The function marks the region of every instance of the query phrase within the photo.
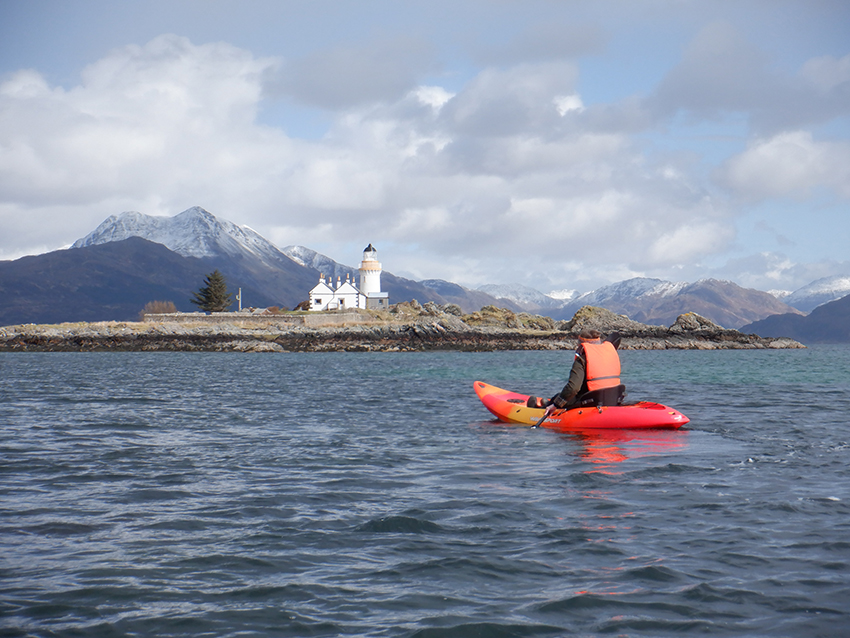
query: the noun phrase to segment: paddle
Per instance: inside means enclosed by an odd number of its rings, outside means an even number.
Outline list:
[[[545,420],[548,416],[544,410],[544,414],[543,416],[536,424],[531,427],[533,428],[538,428]]]
[[[548,418],[549,414],[547,414],[544,409],[544,414],[542,418],[534,425],[533,424],[532,428],[537,428]],[[553,412],[554,414],[554,409]]]

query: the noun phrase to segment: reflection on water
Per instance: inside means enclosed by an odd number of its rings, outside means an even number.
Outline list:
[[[688,430],[589,430],[581,432],[572,431],[561,433],[562,440],[577,442],[580,446],[578,457],[598,466],[587,471],[607,473],[615,473],[613,465],[631,459],[669,454],[686,450],[688,446]]]

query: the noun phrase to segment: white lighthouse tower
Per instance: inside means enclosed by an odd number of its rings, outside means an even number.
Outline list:
[[[364,251],[363,256],[359,269],[359,289],[364,303],[361,307],[369,309],[386,309],[388,306],[388,293],[381,292],[381,287],[380,278],[382,270],[382,266],[377,259],[377,251],[370,243]]]
[[[359,267],[359,289],[362,294],[377,293],[381,292],[380,281],[380,276],[383,268],[377,258],[377,251],[371,244],[364,250],[363,257]]]

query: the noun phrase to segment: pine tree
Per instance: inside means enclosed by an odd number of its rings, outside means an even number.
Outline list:
[[[197,292],[193,293],[194,298],[190,300],[193,304],[197,305],[203,310],[210,312],[222,312],[228,309],[232,303],[232,294],[228,293],[225,278],[217,269],[205,277],[204,283],[207,284]]]

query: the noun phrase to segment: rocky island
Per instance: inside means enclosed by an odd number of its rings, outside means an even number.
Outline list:
[[[575,348],[577,336],[582,330],[592,328],[608,333],[615,330],[622,335],[621,349],[771,349],[804,348],[799,342],[784,338],[765,338],[721,327],[694,313],[682,314],[671,327],[646,325],[601,308],[585,306],[568,321],[555,321],[550,318],[486,306],[479,311],[464,315],[457,305],[420,304],[415,301],[396,304],[387,311],[352,310],[316,313],[240,313],[147,315],[141,322],[106,322],[47,325],[27,324],[0,328],[0,351],[204,351],[273,352],[372,351],[385,352],[440,350],[477,351],[510,350],[558,350]]]

